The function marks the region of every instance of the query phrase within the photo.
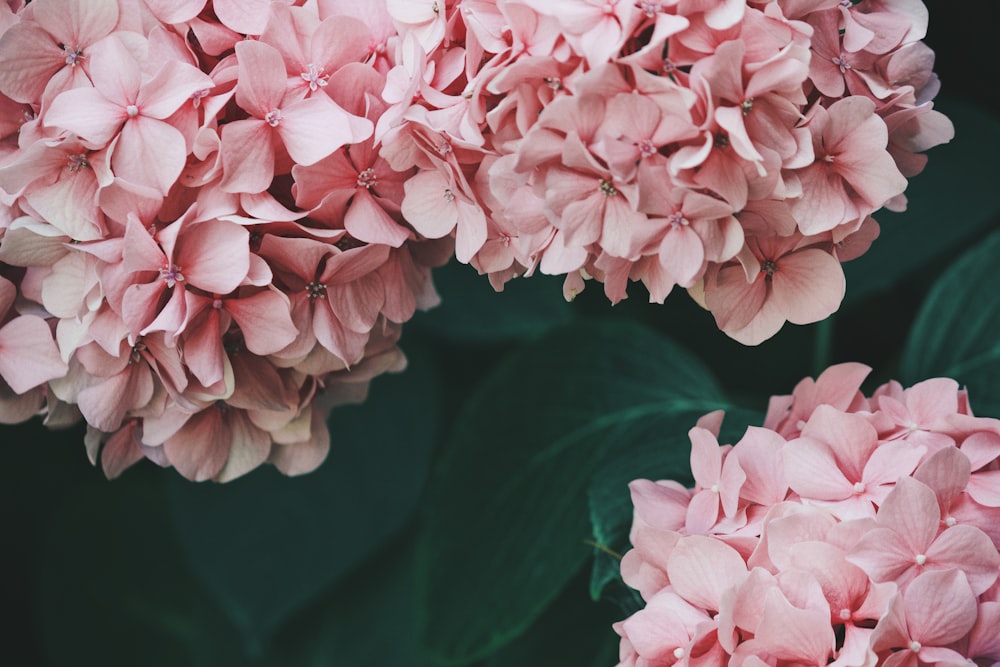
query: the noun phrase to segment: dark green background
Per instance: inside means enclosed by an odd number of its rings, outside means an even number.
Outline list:
[[[86,462],[81,429],[49,433],[36,423],[0,428],[4,458],[0,474],[0,599],[5,617],[0,625],[4,665],[268,665],[419,666],[428,655],[457,665],[614,665],[618,644],[609,624],[634,608],[635,598],[622,585],[599,575],[613,571],[614,560],[589,546],[588,510],[622,501],[613,491],[622,479],[654,474],[643,462],[659,436],[677,446],[666,466],[684,464],[684,433],[696,417],[678,408],[653,426],[609,409],[611,427],[585,434],[541,461],[529,447],[559,441],[554,424],[564,429],[607,407],[656,396],[656,386],[642,386],[643,355],[664,360],[652,379],[682,372],[670,359],[707,371],[721,388],[704,390],[759,415],[770,393],[788,393],[796,381],[836,361],[859,360],[875,367],[872,383],[899,376],[909,382],[957,364],[928,342],[948,303],[955,321],[974,311],[988,320],[999,311],[989,296],[1000,289],[994,261],[957,260],[995,228],[1000,204],[996,162],[1000,147],[1000,73],[992,1],[932,2],[929,44],[936,50],[943,90],[938,107],[956,120],[957,140],[932,152],[928,171],[910,185],[911,211],[904,215],[880,214],[884,234],[869,255],[848,266],[848,298],[842,311],[821,326],[790,327],[759,348],[743,348],[717,331],[710,317],[677,292],[664,307],[644,303],[641,286],[632,286],[632,298],[612,308],[593,284],[572,304],[562,303],[559,280],[532,279],[497,295],[467,267],[447,266],[440,279],[445,305],[407,325],[401,344],[412,360],[409,372],[375,380],[370,404],[336,410],[331,417],[334,448],[326,464],[312,476],[290,481],[265,468],[228,486],[192,485],[145,461],[111,483]],[[961,268],[910,342],[913,359],[902,362],[903,349],[922,303],[944,272]],[[961,379],[999,409],[994,370]],[[633,446],[637,469],[631,474],[626,459],[600,448],[616,439]],[[652,337],[664,335],[691,352],[667,354]],[[579,540],[548,545],[549,534],[579,534]],[[501,529],[511,536],[494,549],[487,542]],[[964,335],[958,325],[940,334],[947,340]],[[595,603],[588,594],[596,585],[604,597]],[[620,524],[607,540],[624,539]],[[615,389],[595,396],[593,386]],[[977,292],[962,288],[974,279]]]

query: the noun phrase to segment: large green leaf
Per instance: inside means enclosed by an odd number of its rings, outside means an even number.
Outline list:
[[[687,434],[705,411],[678,410],[664,412],[630,430],[617,446],[608,448],[588,490],[588,498],[594,541],[596,547],[590,587],[592,599],[599,599],[608,584],[619,579],[619,558],[628,547],[628,536],[633,516],[633,506],[628,488],[629,482],[636,479],[671,479],[688,486],[693,484],[690,468],[690,442]],[[762,417],[752,411],[736,408],[726,408],[726,415],[719,438],[721,444],[735,444],[749,425],[760,425]],[[621,602],[628,604],[630,596],[625,596]]]
[[[624,617],[619,610],[608,604],[595,604],[587,598],[585,577],[577,576],[535,622],[528,631],[492,655],[482,667],[610,667],[616,663],[618,657],[619,637],[612,629],[612,624]]]
[[[934,105],[952,120],[957,135],[951,143],[931,149],[926,170],[913,179],[906,191],[909,206],[903,214],[884,212],[876,214],[881,226],[881,235],[864,256],[844,265],[848,285],[845,303],[854,303],[869,295],[885,290],[926,265],[935,258],[968,242],[992,227],[1000,211],[1000,199],[996,195],[996,176],[990,160],[1000,152],[1000,118],[975,105],[945,96]]]
[[[480,276],[474,268],[453,261],[434,271],[434,281],[442,300],[438,307],[416,316],[410,326],[424,328],[448,339],[466,342],[496,342],[538,335],[554,327],[568,323],[572,317],[572,308],[561,295],[561,279],[543,275],[515,279],[508,282],[502,292],[495,292],[486,276]]]
[[[247,645],[186,564],[173,535],[162,482],[164,471],[142,466],[112,483],[95,477],[79,487],[49,517],[40,546],[38,605],[39,625],[46,666],[75,667],[121,665],[142,665],[146,667],[173,667],[180,664],[196,667],[239,667],[254,663],[253,647]]]
[[[910,383],[936,376],[952,377],[968,387],[971,403],[977,413],[989,416],[1000,416],[1000,261],[1000,232],[995,232],[966,253],[945,273],[939,278],[924,304],[912,329],[906,346],[902,363],[903,381]]]
[[[706,412],[719,406],[718,389],[703,367],[681,348],[637,325],[581,322],[575,327],[558,329],[513,354],[484,379],[466,403],[452,434],[449,453],[436,472],[425,506],[422,547],[423,589],[421,596],[427,612],[426,639],[429,653],[437,662],[461,665],[488,655],[519,634],[546,608],[592,553],[586,491],[605,447],[666,412]]]
[[[401,527],[414,510],[423,488],[437,436],[438,387],[435,374],[426,355],[410,353],[410,367],[402,374],[375,378],[368,400],[362,405],[337,407],[330,416],[331,450],[327,460],[317,471],[303,477],[287,478],[268,466],[226,485],[193,484],[174,476],[169,486],[171,507],[180,540],[197,573],[249,639],[261,640],[282,620],[350,570]]]
[[[323,595],[289,618],[275,634],[264,663],[268,667],[422,667],[414,600],[415,580],[413,530],[393,540],[366,559],[362,566]]]

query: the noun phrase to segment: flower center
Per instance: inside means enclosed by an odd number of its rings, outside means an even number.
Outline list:
[[[848,608],[844,608],[839,611],[838,615],[840,619],[846,621],[851,618],[851,612]]]
[[[660,8],[658,1],[644,0],[638,4],[639,8],[647,18],[654,18]]]
[[[264,118],[265,122],[272,127],[277,127],[283,119],[282,113],[280,109],[275,108],[266,114]]]
[[[65,58],[65,64],[71,66],[76,66],[82,60],[86,58],[83,54],[82,46],[78,45],[72,48],[67,45],[61,45]]]
[[[601,178],[599,188],[601,193],[608,197],[615,196],[620,193],[616,190],[610,181]]]
[[[715,147],[720,148],[724,148],[728,147],[730,143],[727,135],[723,133],[720,133],[714,136],[714,143]]]
[[[669,224],[673,227],[686,226],[690,223],[680,212],[674,212],[668,219]]]
[[[85,155],[81,154],[68,155],[68,168],[71,173],[76,173],[82,169],[90,167]]]
[[[908,648],[915,653],[919,652],[923,646],[919,642],[914,640],[909,643]]]
[[[841,73],[844,74],[849,69],[851,69],[851,66],[846,59],[846,54],[842,53],[837,57],[831,58],[831,61],[836,65],[837,65]]]
[[[771,260],[765,260],[762,265],[761,271],[766,273],[768,277],[774,276],[772,275],[779,270],[775,262]]]
[[[926,555],[922,554],[918,554],[914,559],[917,565],[923,566],[926,563],[927,559]]]
[[[323,68],[311,63],[307,66],[307,71],[300,74],[302,79],[309,84],[309,89],[315,92],[318,88],[327,86],[329,75],[323,75]]]
[[[147,348],[141,339],[135,342],[132,347],[130,352],[129,363],[130,365],[141,361],[141,355]]]
[[[853,486],[853,490],[856,495],[859,495],[865,493],[865,485],[861,482],[856,482]]]
[[[749,115],[753,107],[754,101],[752,98],[750,98],[743,101],[740,105],[740,107],[744,116]]]
[[[377,176],[372,168],[367,168],[359,173],[357,180],[357,187],[363,187],[370,190],[377,185]]]
[[[636,145],[640,153],[644,157],[649,157],[657,153],[657,148],[650,139],[644,139],[636,143]]]
[[[558,77],[544,77],[543,80],[551,89],[557,91],[561,89],[562,87],[561,79]]]
[[[685,657],[685,649],[682,647],[674,648],[673,655],[675,659],[680,660]]]
[[[125,108],[127,114],[129,118],[135,118],[139,113],[139,109],[137,105],[133,104],[128,104]]]
[[[181,282],[185,279],[181,272],[181,268],[174,264],[169,264],[160,269],[160,277],[166,282],[168,287],[173,288],[177,282]]]
[[[453,191],[449,188],[445,188],[444,193],[444,198],[446,202],[451,203],[455,201],[455,195]]]
[[[192,93],[189,97],[192,101],[194,107],[199,107],[202,99],[208,95],[211,90],[207,88],[203,88],[205,89],[200,89]]]
[[[305,288],[309,298],[314,300],[326,294],[326,285],[324,284],[312,281],[308,283]]]

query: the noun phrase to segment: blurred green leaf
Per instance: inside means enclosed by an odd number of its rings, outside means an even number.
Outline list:
[[[330,413],[331,450],[326,462],[315,473],[290,479],[267,466],[226,485],[193,484],[173,475],[169,484],[171,508],[181,543],[196,572],[248,638],[265,638],[276,625],[362,561],[372,551],[391,537],[414,511],[423,489],[437,437],[438,389],[436,376],[427,356],[409,352],[410,366],[405,373],[375,378],[365,404],[338,407]]]
[[[618,610],[606,604],[595,604],[587,598],[585,576],[576,576],[527,632],[499,650],[486,661],[483,667],[610,667],[617,663],[619,638],[612,628],[613,623],[624,618]]]
[[[172,533],[162,482],[163,471],[141,467],[112,483],[96,478],[55,509],[41,542],[39,604],[41,637],[48,666],[75,667],[117,665],[221,667],[252,664],[253,657],[239,635],[187,566]]]
[[[393,540],[366,559],[362,566],[323,595],[287,619],[275,635],[265,664],[274,667],[422,667],[414,600],[415,575],[414,541],[412,532]]]
[[[997,196],[995,170],[989,166],[1000,151],[1000,118],[977,106],[954,98],[941,97],[934,107],[949,117],[955,126],[956,136],[951,143],[931,149],[926,170],[913,179],[906,191],[908,206],[905,213],[880,212],[876,215],[881,227],[881,235],[864,256],[843,265],[848,282],[845,305],[855,303],[872,294],[889,288],[908,275],[917,271],[942,253],[957,248],[975,238],[991,227],[1000,213],[1000,200]]]
[[[564,587],[592,553],[586,491],[605,447],[663,413],[707,412],[719,406],[718,389],[708,373],[685,350],[635,324],[580,322],[571,328],[560,328],[516,351],[483,380],[464,406],[449,442],[449,451],[434,475],[425,508],[422,545],[422,600],[428,615],[425,635],[430,656],[444,664],[464,664],[487,656],[524,631]]]
[[[427,312],[419,313],[409,326],[421,327],[448,339],[469,342],[495,342],[539,335],[554,327],[568,323],[573,315],[572,307],[561,295],[562,278],[540,275],[535,275],[528,279],[519,278],[509,281],[502,292],[496,292],[490,284],[487,276],[480,276],[473,267],[453,261],[434,271],[434,281],[442,300],[441,305]]]
[[[978,414],[1000,417],[1000,261],[1000,232],[995,232],[963,255],[939,278],[924,304],[912,329],[905,348],[902,364],[902,379],[909,384],[936,376],[951,377],[968,387],[971,403]]]
[[[686,486],[693,485],[690,468],[690,443],[687,433],[708,410],[682,411],[664,412],[629,429],[626,437],[617,438],[613,446],[607,448],[588,491],[588,500],[594,541],[597,546],[590,584],[590,595],[595,600],[599,599],[608,584],[620,578],[619,558],[629,546],[628,537],[633,517],[633,507],[628,486],[634,479],[675,480]],[[727,409],[719,439],[721,444],[735,444],[742,436],[747,426],[762,424],[762,416],[750,410],[728,407],[720,399],[716,407]]]

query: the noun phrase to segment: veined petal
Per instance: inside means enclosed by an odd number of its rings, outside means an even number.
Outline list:
[[[282,119],[278,123],[276,128],[290,156],[297,164],[308,165],[318,162],[346,144],[358,143],[370,137],[375,127],[368,119],[349,114],[326,95],[317,95],[294,103],[281,110]]]
[[[271,46],[258,41],[245,40],[237,43],[235,48],[238,64],[238,81],[235,91],[237,105],[261,119],[275,109],[279,108],[286,89],[286,73],[284,63],[279,52]],[[267,9],[261,9],[264,16],[268,14]]]
[[[270,187],[274,172],[274,152],[272,142],[272,129],[264,120],[248,119],[225,124],[222,129],[220,150],[223,167],[223,177],[219,185],[223,191],[237,193],[259,193]]]
[[[249,272],[249,233],[246,228],[231,222],[213,220],[190,225],[178,240],[174,255],[175,261],[182,271],[187,282],[208,292],[219,294],[228,294],[237,288]]]
[[[117,33],[108,36],[90,48],[91,63],[90,72],[95,88],[109,100],[123,107],[130,104],[135,104],[142,81],[142,74],[138,61]]]
[[[175,60],[168,60],[157,72],[154,77],[145,83],[139,93],[136,103],[142,115],[162,120],[174,113],[196,92],[202,90],[211,90],[215,85],[214,81],[207,75],[191,65]]]
[[[109,100],[95,88],[78,88],[62,92],[55,98],[43,118],[45,126],[62,128],[72,132],[84,140],[94,144],[105,145],[116,135],[127,116],[124,107]]]
[[[166,122],[141,116],[127,120],[123,127],[111,159],[112,169],[117,177],[144,186],[154,188],[164,195],[168,193],[184,169],[187,154],[183,135],[175,128]]]
[[[10,27],[0,38],[0,91],[15,101],[23,103],[32,103],[40,100],[47,84],[53,75],[65,65],[65,53],[59,49],[51,36],[37,24],[29,21],[23,21]]]
[[[344,227],[354,238],[369,243],[379,243],[399,247],[412,236],[411,232],[397,222],[380,206],[366,189],[359,189],[348,206],[344,219]]]
[[[230,313],[242,332],[246,348],[258,356],[272,354],[286,347],[295,340],[298,332],[291,319],[289,307],[286,299],[274,291],[266,290],[250,297],[226,300],[224,304],[226,311]]]
[[[69,369],[61,359],[48,325],[42,318],[35,315],[22,315],[12,320],[0,329],[0,375],[18,395],[49,380],[65,376]]]
[[[82,2],[75,0],[37,0],[33,3],[34,17],[38,23],[61,42],[71,47],[89,45],[110,34],[117,25],[119,17],[119,6],[117,0],[89,0]]]

